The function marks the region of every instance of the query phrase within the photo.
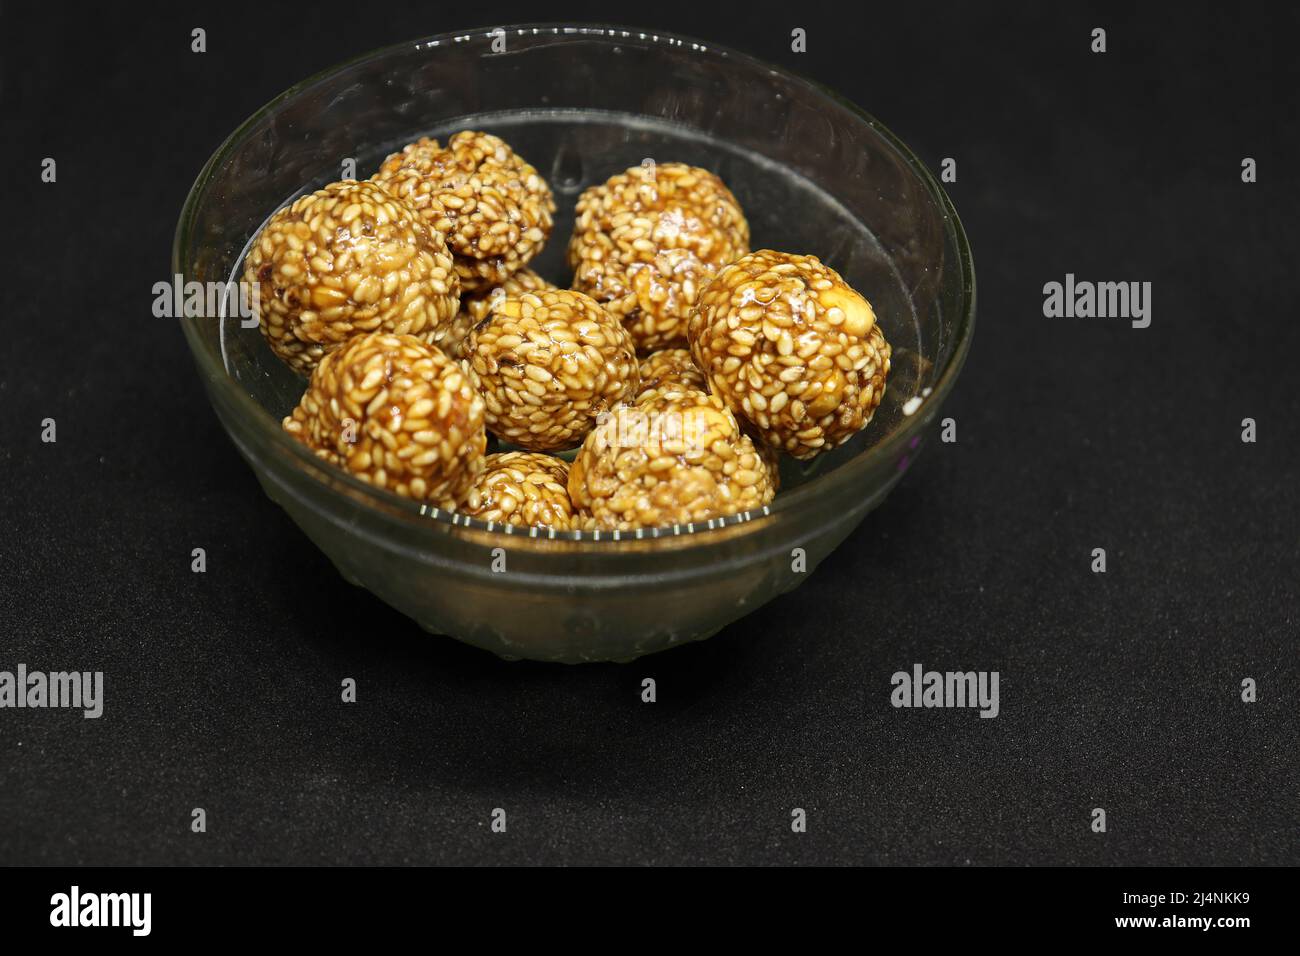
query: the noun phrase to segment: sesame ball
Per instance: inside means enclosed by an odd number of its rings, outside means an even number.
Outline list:
[[[687,317],[699,291],[721,267],[748,252],[749,226],[737,201],[720,179],[708,171],[676,162],[655,166],[635,167],[585,191],[578,200],[574,232],[567,251],[569,265],[576,271],[572,286],[604,303],[632,333],[640,352],[685,345]]]
[[[571,529],[573,524],[573,509],[567,488],[569,466],[565,461],[547,454],[531,452],[506,452],[488,455],[484,469],[469,490],[462,511],[485,521],[492,521],[518,526],[540,526],[562,531]]]
[[[675,348],[659,350],[644,358],[639,366],[640,388],[637,394],[637,400],[648,393],[664,386],[691,387],[708,392],[708,386],[705,377],[695,364],[688,349]]]
[[[551,189],[539,173],[498,137],[481,132],[465,131],[454,134],[443,147],[434,139],[422,138],[387,158],[371,180],[412,205],[432,229],[444,236],[453,254],[463,290],[471,292],[497,286],[528,263],[537,254],[552,230],[555,205]]]
[[[892,353],[869,302],[846,283],[841,276],[814,257],[764,250],[752,253],[722,269],[702,293],[689,321],[692,354],[712,389],[736,415],[752,425],[764,442],[799,459],[809,459],[842,443],[868,424],[884,393]]]
[[[483,465],[486,440],[483,403],[461,365],[415,336],[375,333],[355,337],[344,346],[328,355],[319,363],[299,404],[283,422],[284,429],[312,449],[320,457],[375,486],[452,511],[464,498]]]
[[[245,263],[243,282],[258,287],[258,316],[261,330],[275,354],[302,375],[309,375],[325,355],[356,334],[377,331],[411,335],[431,343],[457,314],[460,290],[450,254],[441,235],[431,231],[412,208],[369,182],[341,181],[303,197],[273,215],[255,239]]]
[[[636,405],[617,407],[587,438],[570,468],[568,487],[574,506],[597,527],[625,530],[705,521],[760,507],[771,501],[774,492],[768,472],[752,441],[741,430],[735,418],[717,398],[694,388],[663,388]]]
[[[467,358],[468,337],[474,326],[486,318],[493,298],[555,289],[555,286],[530,269],[521,269],[498,286],[462,297],[460,310],[439,345],[448,355],[458,359]]]
[[[497,436],[529,451],[554,451],[580,444],[602,413],[634,395],[640,380],[631,335],[604,309],[584,294],[568,290],[550,290],[492,299],[487,317],[474,328],[467,343],[468,362],[480,381],[488,428]]]
[[[780,461],[781,455],[780,451],[764,442],[761,437],[756,435],[753,426],[745,422],[741,422],[742,431],[750,437],[766,470],[774,493],[780,491],[781,487]]]

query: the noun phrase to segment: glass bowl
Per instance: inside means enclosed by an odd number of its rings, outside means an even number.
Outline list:
[[[967,354],[974,326],[975,288],[971,253],[954,209],[932,174],[887,129],[852,104],[809,81],[734,51],[672,35],[593,26],[537,25],[433,37],[376,51],[304,81],[259,110],[221,145],[199,175],[184,205],[175,238],[173,270],[188,282],[223,283],[236,279],[247,244],[273,211],[334,179],[368,177],[387,154],[422,135],[441,137],[467,127],[500,134],[549,179],[559,206],[554,234],[533,267],[561,287],[570,284],[562,259],[579,191],[643,160],[688,162],[718,172],[738,197],[752,225],[752,247],[816,254],[871,300],[894,353],[884,400],[870,425],[848,443],[806,465],[788,459],[782,466],[783,489],[769,507],[723,520],[633,532],[551,532],[494,525],[428,508],[370,486],[320,461],[279,426],[307,384],[275,359],[257,329],[232,308],[185,316],[181,322],[213,408],[267,493],[332,560],[342,574],[429,629],[512,658],[571,662],[625,660],[710,635],[802,582],[887,494],[918,453]]]

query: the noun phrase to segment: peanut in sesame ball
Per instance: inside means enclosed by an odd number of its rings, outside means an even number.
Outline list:
[[[721,267],[748,252],[749,228],[740,206],[721,179],[706,170],[679,163],[668,163],[656,166],[635,167],[585,191],[578,200],[574,232],[567,251],[569,265],[576,271],[572,286],[604,303],[632,333],[639,351],[647,352],[686,344],[686,319],[699,291]]]
[[[439,346],[451,357],[461,359],[468,358],[467,346],[469,334],[475,326],[486,318],[493,299],[530,292],[539,292],[558,288],[531,270],[526,268],[518,271],[498,286],[470,295],[462,296],[460,310],[452,324],[447,330]]]
[[[432,232],[409,206],[367,182],[341,181],[303,197],[273,215],[255,239],[244,265],[243,282],[258,288],[259,327],[274,353],[301,375],[309,375],[325,355],[356,334],[377,331],[408,334],[432,343],[457,313],[460,292],[451,257],[441,236]]]
[[[607,311],[582,293],[559,289],[491,299],[487,317],[472,330],[466,346],[469,364],[478,377],[486,411],[487,427],[498,437],[529,451],[552,451],[571,448],[582,441],[602,413],[634,395],[639,383],[638,368],[631,336]]]
[[[430,228],[444,236],[451,250],[463,290],[472,292],[498,285],[527,264],[538,253],[552,230],[555,205],[551,190],[543,177],[500,138],[483,132],[465,131],[454,134],[443,147],[434,138],[422,138],[387,158],[371,180],[407,202],[420,213]]]
[[[798,459],[808,459],[838,446],[868,424],[883,396],[892,353],[869,302],[817,258],[761,249],[723,268],[700,296],[688,324],[692,353],[714,391],[737,416],[751,424],[765,443]]]
[[[662,387],[644,401],[615,409],[587,438],[570,468],[568,491],[580,518],[589,518],[594,527],[627,530],[705,521],[765,506],[775,495],[768,471],[753,443],[719,399],[698,389]]]
[[[284,429],[312,449],[318,456],[377,487],[452,511],[460,504],[483,466],[486,443],[483,403],[462,366],[416,336],[374,333],[358,336],[325,357],[317,367],[302,399],[283,423]]]
[[[689,350],[678,348],[657,350],[641,361],[639,371],[641,384],[637,396],[637,402],[643,396],[664,386],[691,387],[707,392],[708,386],[705,377],[695,364]]]
[[[551,528],[561,531],[571,530],[573,523],[573,509],[567,488],[569,467],[567,462],[548,454],[531,452],[506,452],[488,455],[484,469],[469,490],[465,500],[463,512],[486,521],[492,521],[523,527],[535,526]]]

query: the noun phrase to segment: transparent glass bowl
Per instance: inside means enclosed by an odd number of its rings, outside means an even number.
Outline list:
[[[327,466],[281,430],[280,423],[306,387],[237,316],[187,316],[182,325],[216,414],[266,490],[344,574],[425,627],[509,657],[571,662],[626,660],[709,635],[802,582],[886,495],[913,461],[963,363],[974,326],[975,289],[971,255],[955,210],[934,177],[889,131],[859,109],[815,84],[736,52],[675,36],[592,26],[539,25],[429,38],[377,51],[306,80],[269,103],[232,134],[206,164],[185,202],[175,240],[173,270],[189,281],[224,282],[236,277],[248,242],[272,212],[303,193],[342,177],[350,158],[360,179],[370,175],[386,155],[412,139],[470,128],[499,133],[550,180],[559,207],[554,234],[534,268],[564,287],[570,282],[562,257],[579,191],[643,160],[689,162],[718,172],[737,195],[752,225],[753,247],[816,254],[871,300],[893,349],[893,367],[883,402],[870,426],[844,446],[807,464],[784,462],[782,491],[768,508],[719,521],[629,533],[560,533],[496,526],[423,508]]]

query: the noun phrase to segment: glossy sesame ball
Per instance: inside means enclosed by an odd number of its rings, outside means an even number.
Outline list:
[[[555,290],[555,286],[530,269],[521,269],[500,285],[469,295],[462,296],[460,310],[439,345],[449,355],[459,360],[468,356],[466,349],[469,334],[477,324],[487,317],[492,300],[522,293]]]
[[[527,264],[537,254],[552,230],[555,205],[551,189],[539,173],[499,137],[481,132],[465,131],[454,134],[443,147],[436,139],[422,138],[387,158],[372,180],[416,209],[432,229],[444,236],[455,258],[455,265],[463,290],[472,292],[498,285]]]
[[[781,488],[781,479],[780,468],[781,452],[763,441],[754,428],[746,422],[741,421],[742,429],[751,439],[767,472],[773,491],[778,492]]]
[[[488,428],[500,438],[529,451],[551,451],[570,448],[580,443],[605,411],[634,395],[639,383],[638,368],[631,337],[611,315],[588,296],[569,290],[551,290],[491,300],[487,317],[472,330],[467,344],[468,362],[477,375],[485,405]]]
[[[450,254],[441,236],[430,230],[413,208],[369,182],[341,181],[301,198],[274,214],[253,242],[244,267],[244,283],[258,288],[258,316],[261,330],[275,354],[302,375],[309,375],[325,355],[356,334],[377,331],[411,335],[428,342],[435,341],[457,313],[460,290]]]
[[[744,257],[722,269],[700,296],[689,325],[692,354],[713,390],[736,415],[752,425],[764,442],[799,459],[809,459],[842,443],[868,424],[884,393],[892,353],[869,302],[817,258],[763,250]]]
[[[283,427],[324,459],[375,486],[446,509],[455,509],[462,501],[483,466],[486,443],[483,403],[462,366],[434,347],[413,336],[376,333],[358,336],[320,361],[299,404],[283,422]]]
[[[700,522],[765,506],[775,495],[768,471],[750,438],[743,434],[736,419],[716,397],[695,389],[664,387],[637,404],[618,407],[588,436],[570,468],[569,494],[581,517],[590,517],[596,527],[626,530]]]
[[[653,166],[635,167],[585,191],[578,200],[574,232],[567,251],[569,265],[575,270],[573,286],[605,304],[629,328],[640,352],[685,345],[687,317],[699,291],[721,267],[748,252],[749,226],[737,201],[719,178],[708,171],[677,162]]]
[[[552,528],[559,531],[571,530],[573,522],[573,509],[567,488],[569,465],[561,459],[543,453],[527,452],[506,452],[487,456],[485,470],[477,478],[467,494],[463,511],[484,521],[491,521],[523,527],[534,526]]]
[[[689,387],[708,392],[707,382],[703,374],[696,366],[689,350],[679,348],[658,350],[642,360],[639,367],[640,388],[637,394],[637,401],[646,394],[666,386]]]

